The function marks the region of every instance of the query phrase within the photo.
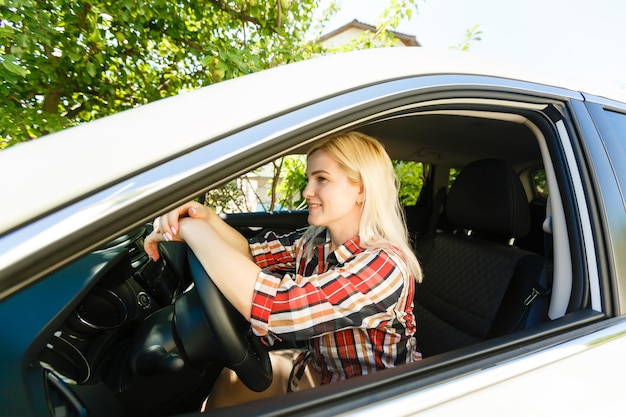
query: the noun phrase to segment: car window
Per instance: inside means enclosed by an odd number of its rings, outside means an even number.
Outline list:
[[[299,154],[280,157],[269,163],[245,173],[239,177],[219,187],[208,192],[201,200],[219,213],[229,214],[254,212],[258,213],[306,209],[306,203],[302,193],[306,185],[306,155]],[[416,203],[424,183],[424,163],[412,161],[393,160],[394,168],[399,180],[399,198],[402,205],[410,206]]]
[[[531,172],[531,177],[533,189],[534,196],[536,196],[544,199],[548,199],[548,187],[545,170],[542,168],[540,169],[536,169]],[[449,168],[448,190],[451,186],[460,172],[461,170],[457,168]]]
[[[622,194],[626,194],[624,190],[626,187],[626,170],[625,165],[621,162],[626,154],[626,142],[620,133],[626,131],[626,114],[619,112],[605,109],[604,113],[609,124],[599,124],[600,129],[606,144],[610,156],[613,161],[613,168],[616,172],[620,186],[622,190]]]
[[[462,169],[456,168],[451,168],[449,169],[448,180],[448,190],[449,190],[456,179],[461,170]]]
[[[425,179],[425,173],[424,164],[421,162],[411,161],[393,160],[394,168],[400,183],[399,190],[399,195],[400,203],[404,206],[411,206],[416,203],[422,189]]]
[[[532,172],[531,177],[533,185],[534,193],[535,195],[544,199],[548,199],[548,187],[545,170],[543,169],[537,169]]]
[[[302,193],[306,184],[305,170],[306,166],[306,156],[299,154],[279,157],[271,162],[252,170],[209,192],[204,197],[204,203],[214,209],[219,213],[231,214],[235,213],[268,212],[291,210],[299,210],[305,208],[305,203]]]

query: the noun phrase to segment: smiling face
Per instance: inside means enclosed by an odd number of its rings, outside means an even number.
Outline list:
[[[342,243],[358,234],[361,216],[361,206],[357,203],[363,201],[363,187],[359,184],[352,182],[337,162],[325,150],[317,150],[308,157],[306,173],[308,182],[303,194],[307,201],[309,209],[308,221],[311,226],[326,226],[330,232],[332,241],[336,246]]]

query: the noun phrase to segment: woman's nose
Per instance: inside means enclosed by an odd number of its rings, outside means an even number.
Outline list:
[[[309,184],[308,182],[302,193],[302,195],[305,199],[310,197],[313,195],[310,182]]]

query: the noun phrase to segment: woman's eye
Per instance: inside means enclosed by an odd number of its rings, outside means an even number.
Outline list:
[[[322,183],[324,183],[328,181],[329,180],[325,177],[316,176],[311,178],[306,178],[306,182],[307,184],[311,182]]]

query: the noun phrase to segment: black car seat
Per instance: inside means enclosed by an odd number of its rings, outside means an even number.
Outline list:
[[[524,249],[541,254],[544,254],[546,249],[544,246],[545,240],[545,233],[543,229],[543,224],[546,218],[546,211],[547,199],[540,197],[536,197],[529,203],[530,219],[530,230],[528,235],[516,241],[517,246]]]
[[[449,232],[432,233],[416,242],[416,251],[424,270],[424,281],[416,287],[415,304],[418,343],[425,357],[459,348],[522,328],[527,307],[525,301],[540,278],[544,262],[541,255],[520,249],[511,244],[512,239],[528,234],[530,222],[529,205],[522,185],[514,169],[504,161],[493,158],[471,162],[460,173],[450,189],[445,206],[446,222],[455,229]]]

